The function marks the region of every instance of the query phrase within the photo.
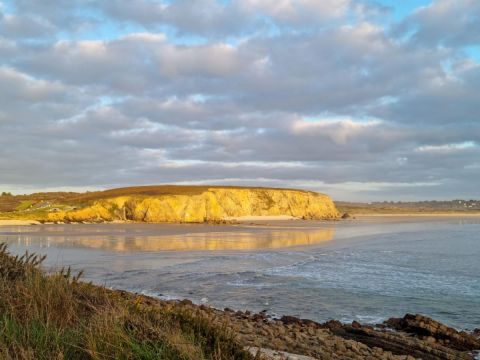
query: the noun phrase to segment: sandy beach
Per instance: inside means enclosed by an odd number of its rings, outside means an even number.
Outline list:
[[[275,221],[296,220],[300,220],[299,218],[287,215],[280,215],[278,216],[251,216],[231,217],[227,217],[223,220],[230,221],[246,222],[253,221]]]
[[[0,220],[0,226],[23,226],[34,225],[38,225],[41,223],[40,222],[33,220]]]

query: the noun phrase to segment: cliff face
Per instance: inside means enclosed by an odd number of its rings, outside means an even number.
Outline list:
[[[113,197],[96,201],[91,205],[81,209],[72,211],[53,213],[49,215],[49,220],[56,221],[91,221],[102,220],[106,221],[119,220],[128,220],[144,222],[198,222],[224,220],[231,217],[254,216],[271,216],[284,215],[309,219],[332,219],[337,218],[339,214],[332,200],[326,195],[310,192],[294,190],[251,188],[209,188],[196,194],[166,194],[147,196],[137,195]]]

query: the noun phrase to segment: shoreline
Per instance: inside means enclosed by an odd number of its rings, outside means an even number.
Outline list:
[[[399,217],[403,216],[408,217],[480,217],[480,212],[476,213],[463,213],[457,212],[459,213],[388,213],[384,214],[380,213],[367,213],[355,214],[352,216],[357,217]]]
[[[40,225],[42,224],[38,221],[34,220],[1,220],[0,218],[0,226],[27,226],[36,225]]]
[[[367,359],[392,360],[413,360],[417,359],[428,360],[442,359],[447,360],[474,360],[480,352],[480,328],[470,332],[456,330],[426,316],[418,314],[406,314],[401,318],[390,318],[379,324],[362,324],[356,321],[349,323],[342,323],[337,320],[330,320],[322,323],[287,315],[278,318],[267,315],[264,311],[257,313],[247,310],[219,309],[206,305],[193,303],[190,299],[176,299],[168,300],[153,296],[128,292],[123,290],[111,289],[111,291],[143,305],[170,309],[175,308],[185,309],[207,319],[216,326],[226,327],[235,334],[235,338],[241,346],[255,356],[260,352],[263,360]]]
[[[150,222],[128,221],[114,220],[116,221],[82,222],[47,222],[35,220],[23,219],[0,219],[0,226],[19,226],[40,225],[71,224],[145,224],[168,225],[216,225],[220,226],[225,225],[258,225],[251,222],[260,221],[259,225],[264,226],[264,222],[271,222],[274,224],[281,224],[286,222],[299,223],[311,221],[320,221],[331,224],[346,222],[355,222],[355,220],[362,220],[366,218],[390,218],[397,219],[403,217],[407,219],[420,218],[463,218],[461,217],[471,218],[480,217],[480,213],[462,213],[458,212],[456,213],[365,213],[358,214],[352,213],[350,218],[344,219],[308,219],[306,220],[290,216],[252,216],[230,217],[217,221],[195,222]]]

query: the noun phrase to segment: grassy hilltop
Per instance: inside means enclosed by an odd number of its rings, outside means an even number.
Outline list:
[[[198,222],[223,220],[230,217],[255,216],[273,216],[284,215],[302,218],[317,219],[329,219],[338,217],[338,213],[332,200],[326,195],[301,190],[269,188],[256,188],[225,186],[185,186],[164,185],[121,188],[103,191],[82,193],[58,192],[14,196],[7,194],[0,197],[0,218],[9,219],[26,219],[50,221],[102,221],[125,220],[145,222]]]

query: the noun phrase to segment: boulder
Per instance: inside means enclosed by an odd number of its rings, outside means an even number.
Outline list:
[[[425,316],[417,314],[407,314],[402,318],[391,318],[385,323],[391,328],[411,334],[413,334],[431,343],[438,342],[449,345],[449,347],[462,351],[471,351],[480,349],[480,339],[473,334],[470,334],[464,331],[458,331],[439,322]]]

